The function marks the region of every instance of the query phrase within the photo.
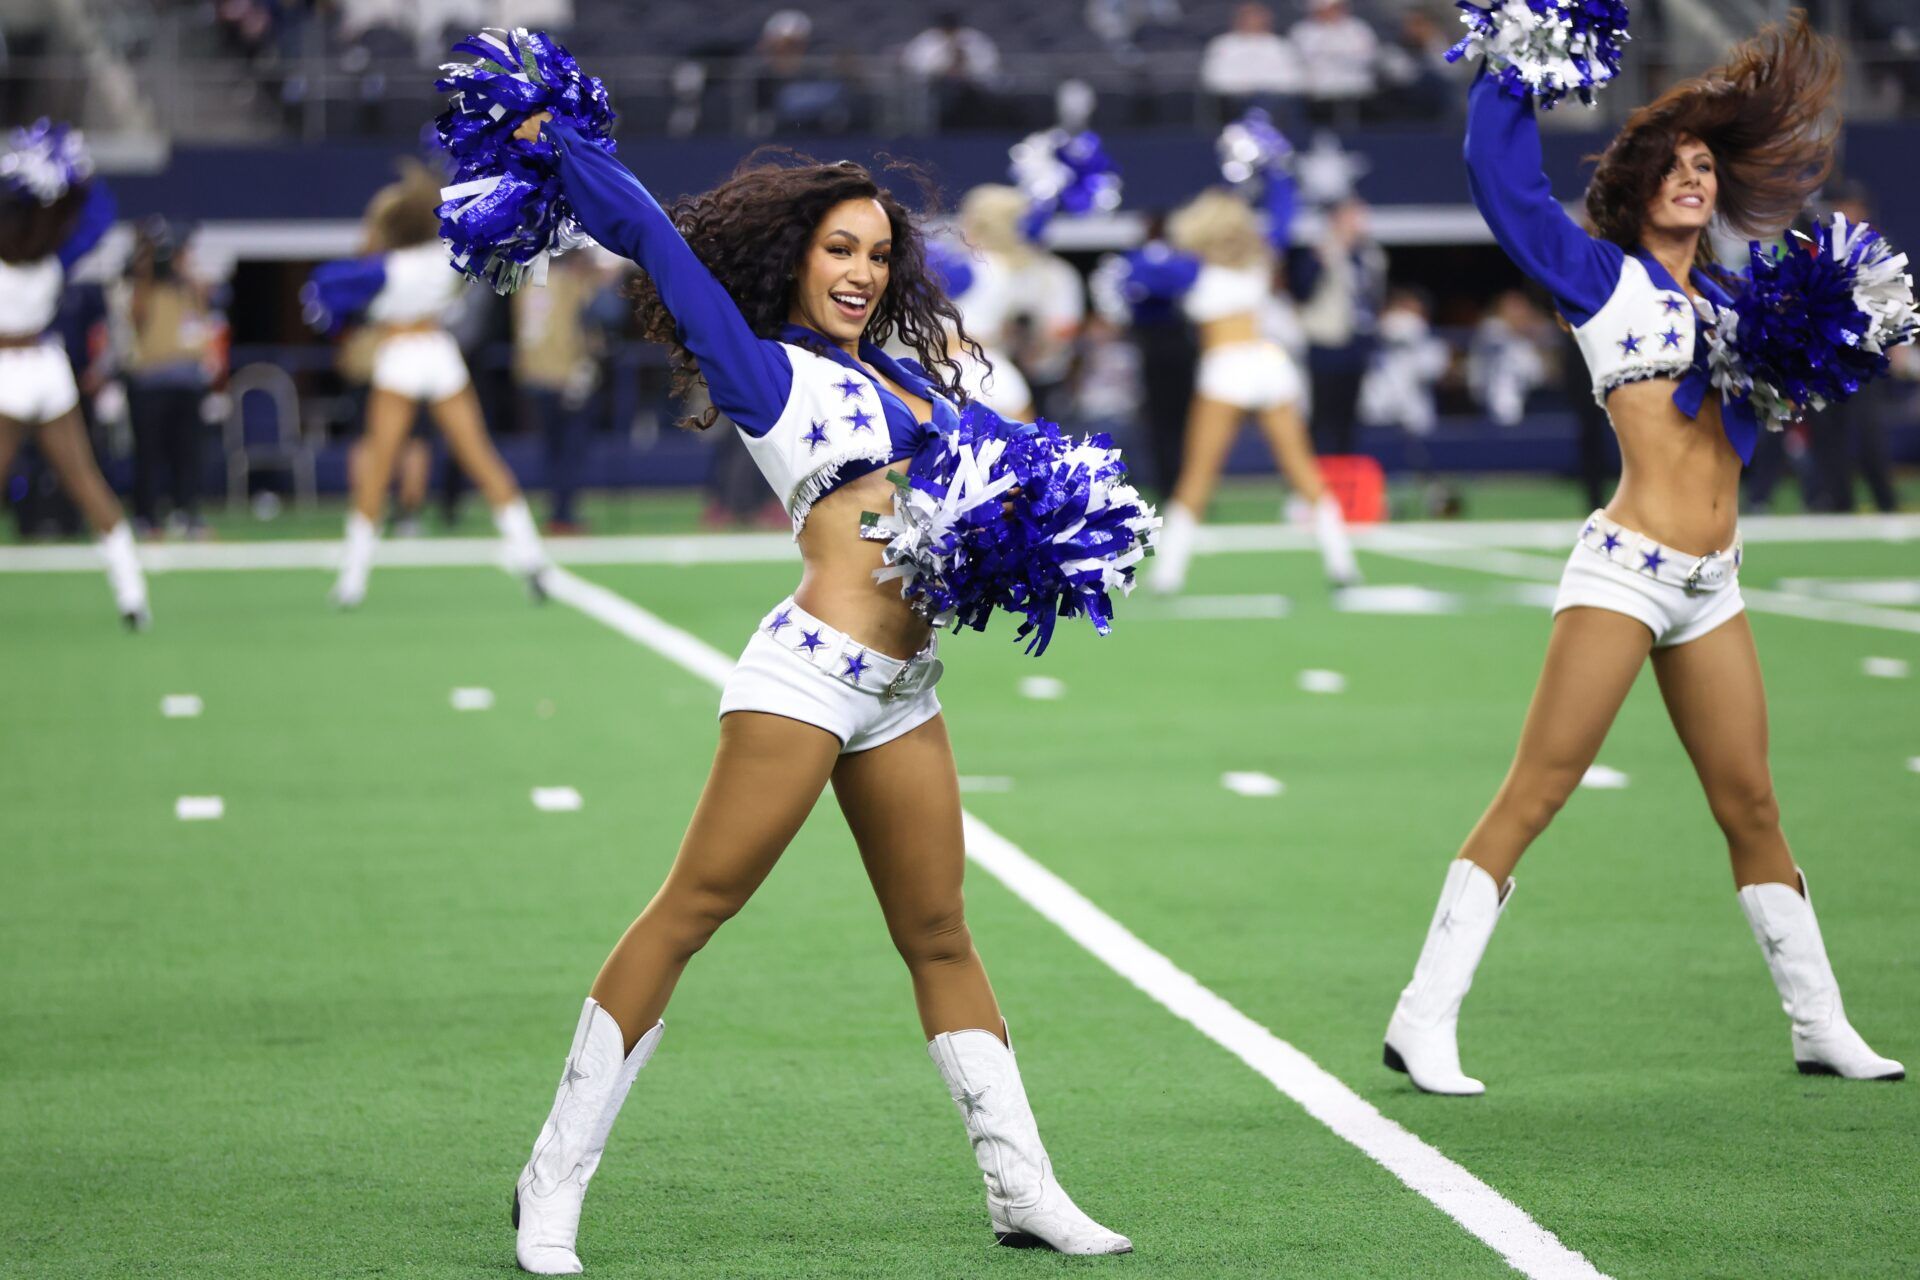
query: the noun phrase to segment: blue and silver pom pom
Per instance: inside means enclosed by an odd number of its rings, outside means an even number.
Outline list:
[[[1624,45],[1628,40],[1629,11],[1623,0],[1492,0],[1485,4],[1456,0],[1469,34],[1446,52],[1449,62],[1476,55],[1485,56],[1487,70],[1511,96],[1532,98],[1544,110],[1571,94],[1591,107],[1595,89],[1610,81],[1619,70]]]
[[[1776,432],[1806,412],[1820,410],[1851,397],[1864,383],[1887,374],[1890,348],[1913,340],[1920,329],[1907,256],[1894,250],[1875,229],[1835,214],[1831,224],[1816,224],[1812,237],[1795,233],[1784,248],[1752,244],[1743,286],[1725,308],[1704,300],[1696,304],[1709,324],[1707,361],[1712,384],[1726,396],[1749,403],[1759,421]]]
[[[1265,109],[1252,108],[1239,119],[1225,126],[1215,144],[1222,174],[1228,183],[1237,187],[1247,185],[1288,164],[1293,156],[1293,145],[1274,124]]]
[[[452,94],[449,108],[434,122],[439,140],[453,160],[453,182],[442,191],[441,234],[452,250],[454,266],[505,295],[542,277],[548,256],[582,244],[587,239],[561,193],[556,150],[550,142],[518,140],[512,135],[528,116],[544,111],[576,130],[588,142],[612,153],[614,113],[602,81],[585,74],[570,53],[544,33],[489,29],[453,47],[476,60],[444,65],[435,89]]]
[[[1010,181],[1029,198],[1032,208],[1026,223],[1027,234],[1035,240],[1047,221],[1057,213],[1076,215],[1117,210],[1121,202],[1121,177],[1098,134],[1091,131],[1072,132],[1057,128],[1029,135],[1010,149]]]
[[[900,580],[904,599],[937,626],[984,628],[994,608],[1023,615],[1017,634],[1031,654],[1044,653],[1059,618],[1086,615],[1100,635],[1111,630],[1113,592],[1130,593],[1139,561],[1149,553],[1161,520],[1125,478],[1127,470],[1109,436],[1068,437],[1052,423],[1014,424],[976,406],[967,407],[958,429],[923,447],[897,489],[892,512],[878,518],[874,534],[887,537],[886,567],[875,573],[877,581]]]
[[[92,177],[94,166],[81,132],[43,118],[26,128],[11,130],[5,153],[0,153],[0,187],[17,196],[29,198],[44,206],[51,206]]]

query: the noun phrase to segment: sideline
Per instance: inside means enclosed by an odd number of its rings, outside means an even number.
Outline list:
[[[1536,1280],[1607,1280],[1603,1273],[1487,1184],[1391,1119],[1303,1053],[1231,1005],[1121,925],[1074,888],[972,814],[962,812],[968,857],[1121,977],[1238,1058],[1343,1139],[1365,1153],[1495,1251],[1514,1269]],[[735,663],[720,651],[615,592],[557,568],[550,577],[550,595],[716,685],[724,683]]]

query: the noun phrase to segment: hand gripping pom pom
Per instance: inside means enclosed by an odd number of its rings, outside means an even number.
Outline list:
[[[1590,107],[1594,102],[1594,91],[1618,73],[1630,15],[1623,0],[1492,0],[1484,5],[1468,0],[1456,0],[1469,33],[1445,53],[1449,61],[1484,54],[1488,71],[1512,97],[1532,97],[1541,109],[1548,109],[1571,94]]]
[[[543,277],[546,258],[588,241],[561,192],[557,152],[552,142],[516,140],[513,134],[528,116],[544,111],[576,130],[584,141],[612,153],[614,113],[602,81],[586,75],[568,51],[541,32],[488,29],[454,46],[454,52],[472,55],[474,62],[445,64],[435,88],[451,94],[450,106],[434,121],[439,141],[452,159],[454,181],[442,190],[441,235],[451,248],[454,266],[504,295]]]
[[[905,478],[897,477],[893,511],[879,518],[877,529],[889,537],[878,581],[901,580],[903,598],[936,625],[984,629],[994,608],[1024,615],[1016,638],[1028,639],[1027,653],[1044,653],[1058,618],[1086,615],[1100,635],[1111,630],[1112,591],[1131,592],[1137,563],[1149,553],[1161,522],[1155,512],[1125,480],[1126,468],[1108,435],[1068,438],[1052,423],[1018,424],[969,405],[958,428],[922,448]]]
[[[12,194],[34,200],[43,207],[53,205],[91,177],[95,168],[80,131],[42,118],[29,127],[11,130],[6,151],[0,154],[0,186]]]
[[[1785,249],[1752,244],[1744,284],[1725,308],[1702,299],[1695,304],[1709,325],[1707,361],[1712,384],[1726,396],[1749,403],[1760,421],[1776,432],[1806,412],[1820,410],[1851,397],[1864,383],[1887,374],[1890,348],[1912,340],[1920,330],[1906,254],[1898,253],[1873,229],[1835,214],[1831,224],[1816,224],[1811,237],[1795,232]]]
[[[1010,180],[1032,202],[1025,229],[1030,239],[1037,239],[1046,222],[1057,212],[1072,215],[1118,210],[1121,202],[1121,177],[1098,134],[1088,130],[1076,133],[1058,128],[1029,135],[1010,149]]]
[[[1274,170],[1283,168],[1292,160],[1293,148],[1288,139],[1272,122],[1267,112],[1254,107],[1238,120],[1224,127],[1215,145],[1223,177],[1233,186],[1243,186],[1263,177]]]

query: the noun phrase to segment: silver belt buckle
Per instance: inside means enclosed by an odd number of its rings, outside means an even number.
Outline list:
[[[892,701],[912,696],[936,684],[944,669],[943,663],[937,658],[916,659],[906,662],[884,689],[881,696],[883,701]]]
[[[1684,580],[1684,587],[1689,593],[1717,589],[1725,584],[1730,563],[1722,552],[1714,551],[1698,559]]]

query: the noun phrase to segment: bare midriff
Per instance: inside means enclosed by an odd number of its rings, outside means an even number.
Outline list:
[[[43,332],[28,334],[10,334],[0,333],[0,348],[27,348],[40,346],[47,341],[47,335]]]
[[[884,514],[892,510],[894,487],[886,473],[905,473],[909,460],[903,458],[858,478],[820,498],[812,507],[798,541],[803,560],[803,576],[793,598],[802,609],[876,651],[895,658],[911,658],[924,648],[932,631],[928,623],[907,606],[898,581],[877,582],[872,575],[883,566],[883,543],[860,538],[862,513]]]
[[[1255,312],[1241,312],[1202,322],[1196,325],[1199,346],[1202,351],[1221,347],[1266,341],[1259,328],[1258,318]]]
[[[384,323],[379,327],[382,339],[399,335],[431,333],[440,331],[443,327],[438,320],[430,318],[409,321]]]
[[[1730,547],[1736,534],[1741,460],[1724,433],[1717,396],[1707,395],[1696,418],[1688,418],[1671,400],[1676,383],[1669,379],[1655,379],[1619,386],[1607,397],[1606,406],[1622,451],[1620,486],[1605,511],[1620,524],[1685,553],[1697,556]]]

